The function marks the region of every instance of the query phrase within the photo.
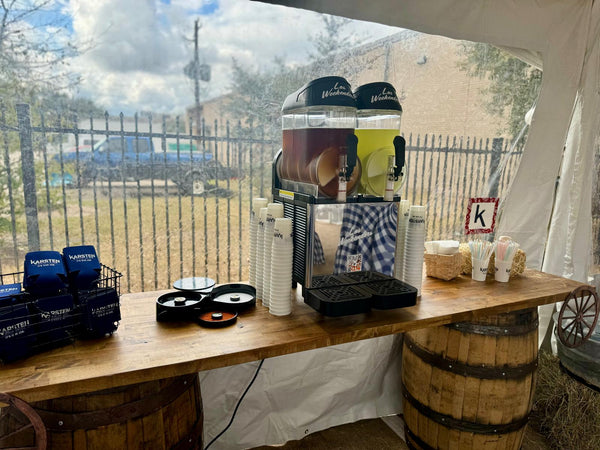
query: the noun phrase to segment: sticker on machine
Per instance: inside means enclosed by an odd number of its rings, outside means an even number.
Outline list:
[[[349,272],[354,272],[361,271],[362,269],[362,254],[356,254],[354,255],[348,255],[346,261],[346,271]]]

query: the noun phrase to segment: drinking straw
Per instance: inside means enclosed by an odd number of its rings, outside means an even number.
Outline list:
[[[469,245],[471,253],[473,259],[482,260],[489,260],[490,257],[494,249],[494,244],[490,242],[479,239],[474,239],[476,240],[469,241]]]
[[[511,240],[499,240],[496,245],[496,260],[500,261],[509,262],[513,260],[515,254],[519,247],[519,244]]]

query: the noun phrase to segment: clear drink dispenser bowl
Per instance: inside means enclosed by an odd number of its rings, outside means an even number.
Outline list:
[[[282,179],[317,185],[319,194],[328,197],[337,197],[341,182],[346,183],[346,193],[352,193],[357,186],[361,175],[361,166],[357,156],[355,129],[356,123],[356,110],[354,98],[348,82],[342,77],[325,77],[311,81],[294,93],[287,97],[282,108],[282,123],[283,139],[282,154],[278,162],[277,172]]]
[[[395,89],[390,83],[378,82],[360,86],[354,91],[357,107],[357,125],[355,131],[358,141],[357,155],[362,165],[362,171],[358,188],[359,193],[383,197],[387,187],[391,185],[394,193],[398,193],[406,178],[405,157],[405,141],[400,135],[402,108],[397,97]]]

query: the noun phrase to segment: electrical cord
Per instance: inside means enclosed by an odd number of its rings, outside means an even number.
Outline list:
[[[206,450],[220,437],[227,431],[232,424],[236,415],[237,411],[248,391],[255,381],[260,370],[265,360],[263,358],[260,362],[252,379],[238,401],[235,407],[231,418],[229,422],[226,427],[205,446],[203,450]]]

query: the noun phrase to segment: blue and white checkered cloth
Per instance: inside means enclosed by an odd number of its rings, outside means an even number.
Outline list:
[[[385,203],[383,204],[349,204],[345,206],[340,234],[340,243],[336,252],[334,274],[360,270],[367,271],[375,271],[389,275],[393,275],[397,216],[397,203]]]
[[[317,265],[324,264],[325,264],[325,253],[319,236],[315,231],[314,237],[315,237],[314,241],[313,258],[313,264]]]

